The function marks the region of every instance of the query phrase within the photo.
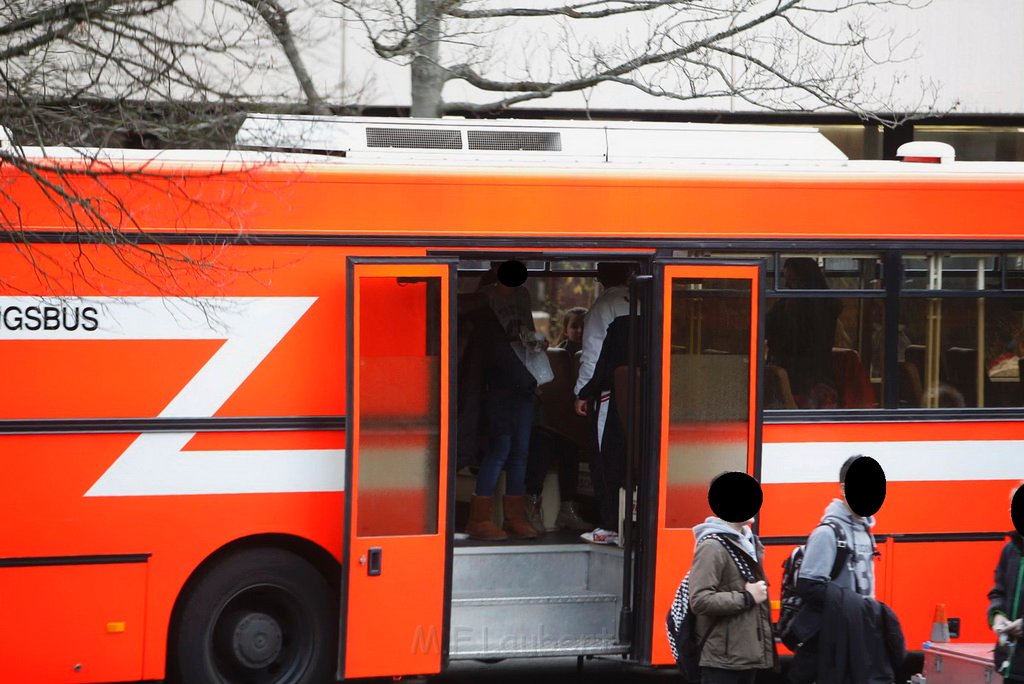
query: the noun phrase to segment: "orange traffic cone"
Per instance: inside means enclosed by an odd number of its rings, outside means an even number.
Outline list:
[[[931,634],[931,642],[936,643],[945,642],[949,642],[949,628],[946,615],[946,609],[945,604],[937,604],[934,615]]]

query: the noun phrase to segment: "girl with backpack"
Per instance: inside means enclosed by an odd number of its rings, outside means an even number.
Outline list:
[[[696,633],[698,642],[702,642],[699,664],[702,684],[754,684],[757,670],[773,668],[777,660],[771,623],[765,572],[762,565],[764,548],[749,527],[754,518],[737,524],[718,517],[708,517],[704,523],[695,526],[696,549],[689,577],[689,607],[696,617]]]

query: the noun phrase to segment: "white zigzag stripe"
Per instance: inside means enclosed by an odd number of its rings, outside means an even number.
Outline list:
[[[212,417],[314,303],[316,297],[216,297],[187,299],[164,297],[70,297],[64,298],[0,297],[0,308],[41,306],[96,307],[99,326],[91,332],[80,326],[75,330],[14,330],[0,325],[0,339],[33,340],[95,340],[224,339],[224,343],[158,415],[162,417]],[[89,496],[120,496],[334,491],[344,490],[344,450],[181,451],[196,433],[145,433],[136,438],[84,495]],[[130,369],[141,376],[145,369]]]

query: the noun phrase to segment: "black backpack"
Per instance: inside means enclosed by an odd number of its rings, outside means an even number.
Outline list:
[[[666,619],[666,630],[671,651],[684,680],[691,683],[700,683],[699,661],[704,645],[718,621],[714,622],[703,637],[699,639],[696,630],[696,616],[689,608],[689,585],[690,573],[689,570],[679,585],[674,599]],[[736,564],[741,574],[748,583],[756,581],[748,564],[740,559],[730,542],[716,534],[709,534],[702,538],[698,544],[710,539],[715,539],[722,543]]]
[[[792,621],[803,606],[803,599],[797,594],[796,587],[799,571],[804,559],[806,543],[795,548],[782,564],[783,570],[779,619],[775,626],[776,635],[786,647],[795,652],[801,645],[790,632]],[[848,559],[851,552],[843,526],[834,520],[825,518],[818,527],[827,526],[832,529],[836,538],[837,551],[829,579],[835,579]]]

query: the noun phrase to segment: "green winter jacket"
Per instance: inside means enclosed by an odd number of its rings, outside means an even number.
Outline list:
[[[718,540],[708,539],[698,545],[690,572],[690,608],[697,618],[696,631],[698,643],[707,636],[700,660],[700,666],[739,670],[762,669],[773,668],[777,662],[775,646],[770,617],[770,600],[757,605],[745,590],[746,581],[729,553]],[[748,560],[757,580],[765,579],[762,563],[764,553],[763,546],[757,540],[756,547],[758,559],[757,563],[736,544],[733,545],[735,554]]]

